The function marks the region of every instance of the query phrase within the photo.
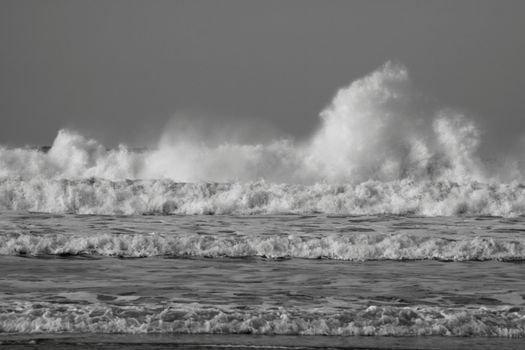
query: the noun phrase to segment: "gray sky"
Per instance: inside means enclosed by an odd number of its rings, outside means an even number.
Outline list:
[[[481,126],[497,137],[492,141],[504,143],[525,131],[525,1],[372,1],[269,1],[228,1],[155,1],[109,0],[89,1],[0,0],[0,144],[51,144],[59,128],[66,127],[79,130],[110,145],[120,142],[142,145],[155,138],[174,115],[185,114],[216,123],[244,121],[267,124],[285,135],[301,138],[313,132],[319,123],[318,114],[329,102],[336,89],[373,70],[390,58],[407,66],[417,87],[441,104],[461,108],[476,117]]]

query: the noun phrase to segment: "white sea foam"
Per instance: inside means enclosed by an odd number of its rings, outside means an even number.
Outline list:
[[[136,152],[123,145],[111,150],[97,142],[72,131],[60,130],[49,151],[0,148],[0,210],[28,210],[58,213],[128,214],[159,213],[193,214],[198,213],[238,213],[313,212],[356,214],[407,213],[431,215],[477,214],[511,216],[525,214],[525,194],[518,162],[505,167],[488,165],[479,159],[480,132],[472,120],[452,110],[432,110],[417,103],[406,67],[388,62],[378,70],[338,91],[332,102],[321,114],[322,124],[310,140],[299,143],[289,140],[276,140],[263,144],[239,144],[228,142],[210,145],[204,141],[183,136],[183,129],[162,137],[158,149]],[[205,182],[230,183],[225,185],[199,184]]]
[[[329,234],[319,237],[311,237],[294,234],[280,236],[276,235],[206,235],[191,233],[157,234],[114,234],[93,232],[87,235],[53,234],[36,235],[29,233],[3,233],[0,237],[0,255],[92,255],[134,257],[165,256],[174,257],[240,257],[257,256],[271,258],[291,258],[353,260],[361,261],[370,260],[414,260],[431,259],[461,261],[478,260],[525,260],[525,238],[505,238],[461,237],[456,239],[408,233],[389,234],[375,233]]]
[[[428,216],[446,216],[462,214],[474,215],[513,216],[525,214],[525,186],[516,182],[508,184],[470,182],[462,183],[447,181],[415,181],[407,179],[386,182],[380,181],[367,181],[359,184],[333,185],[329,184],[301,185],[273,184],[262,181],[250,183],[216,184],[198,183],[194,184],[178,183],[168,180],[109,181],[100,179],[65,180],[38,178],[32,179],[0,179],[0,211],[31,211],[57,213],[102,214],[241,214],[304,213],[316,212],[358,215],[395,214],[414,214]]]
[[[281,308],[240,309],[194,304],[172,304],[165,306],[124,306],[97,304],[80,305],[63,303],[59,304],[45,303],[14,302],[7,304],[0,304],[0,332],[12,333],[73,332],[120,333],[244,333],[257,334],[338,335],[346,336],[361,335],[415,336],[420,335],[524,337],[525,333],[525,313],[518,308],[503,307],[495,308],[480,307],[476,308],[446,308],[426,306],[397,307],[393,306],[373,306],[352,311],[342,310],[338,312],[324,313],[320,311],[300,310]]]

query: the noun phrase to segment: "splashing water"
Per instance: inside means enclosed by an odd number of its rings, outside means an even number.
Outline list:
[[[48,153],[35,150],[0,148],[0,188],[5,198],[0,205],[5,209],[29,209],[56,212],[82,212],[115,213],[115,205],[132,198],[125,213],[158,212],[175,203],[170,212],[201,212],[200,208],[212,205],[214,212],[250,213],[255,206],[262,212],[340,212],[349,214],[412,213],[427,215],[449,215],[457,213],[500,215],[519,215],[525,213],[525,200],[514,191],[522,193],[520,171],[514,171],[513,183],[503,184],[498,179],[508,175],[504,168],[494,175],[479,158],[480,132],[472,120],[459,113],[449,110],[432,111],[418,106],[407,69],[401,65],[388,62],[378,70],[338,91],[331,104],[321,112],[322,125],[309,141],[300,143],[285,139],[276,140],[263,144],[239,144],[226,142],[213,146],[185,137],[162,137],[157,149],[138,152],[122,145],[110,151],[97,142],[72,131],[60,130]],[[190,185],[183,194],[172,188],[176,182],[216,182],[237,184],[204,196],[198,205]],[[264,199],[257,205],[248,204],[254,195]],[[136,190],[141,193],[142,202],[128,194]],[[123,180],[148,180],[137,189],[136,183]],[[277,190],[273,183],[288,183]],[[193,209],[185,209],[188,203],[194,203]],[[81,179],[97,178],[86,182]]]
[[[432,348],[442,336],[479,337],[525,337],[525,289],[522,267],[525,256],[525,187],[518,162],[489,164],[480,153],[481,133],[475,123],[465,115],[449,109],[433,110],[418,98],[406,67],[389,62],[379,69],[339,90],[330,104],[320,113],[321,125],[308,141],[277,139],[263,143],[222,142],[177,128],[162,135],[156,149],[138,151],[123,145],[112,149],[72,131],[60,130],[48,152],[24,148],[0,148],[0,250],[2,285],[0,292],[0,345],[9,333],[23,338],[34,333],[49,333],[92,334],[98,341],[102,333],[131,334],[226,334],[295,335],[294,341],[310,342],[300,335],[349,336],[432,336]]]

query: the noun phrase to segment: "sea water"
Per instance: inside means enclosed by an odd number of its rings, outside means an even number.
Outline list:
[[[525,174],[519,151],[489,159],[480,153],[481,133],[471,117],[446,109],[435,110],[415,101],[407,69],[388,62],[382,68],[340,90],[321,115],[321,127],[307,140],[271,140],[262,144],[245,144],[229,141],[211,145],[184,130],[170,131],[160,139],[157,147],[136,151],[124,145],[109,149],[96,141],[69,130],[60,130],[51,147],[45,149],[0,147],[0,346],[19,348],[225,348],[317,348],[523,348],[525,332]]]
[[[486,337],[519,338],[525,336],[525,282],[522,262],[525,258],[525,219],[477,216],[453,217],[313,215],[189,216],[124,216],[24,213],[12,212],[1,215],[0,249],[0,329],[3,336],[45,334],[196,334],[241,334],[306,336],[295,343],[307,346],[314,335],[351,337],[338,345],[351,346],[354,336],[395,336]]]

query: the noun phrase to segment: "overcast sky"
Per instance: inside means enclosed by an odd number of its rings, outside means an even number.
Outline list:
[[[319,123],[318,114],[329,102],[337,89],[375,69],[389,59],[403,63],[409,70],[415,85],[423,92],[445,106],[462,108],[479,120],[480,125],[504,141],[525,132],[525,1],[370,1],[268,1],[229,0],[213,1],[162,1],[102,0],[98,1],[0,0],[0,143],[14,145],[50,144],[59,128],[68,127],[98,138],[109,145],[124,142],[139,146],[156,137],[170,119],[183,115],[215,123],[243,121],[266,124],[284,135],[301,138],[312,132]]]

